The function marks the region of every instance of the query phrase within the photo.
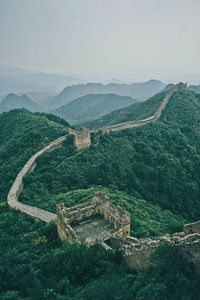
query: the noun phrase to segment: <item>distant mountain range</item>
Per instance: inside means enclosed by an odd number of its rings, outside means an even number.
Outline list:
[[[50,112],[63,118],[73,124],[81,123],[98,119],[97,124],[100,126],[107,122],[110,113],[116,114],[115,110],[122,109],[133,104],[136,100],[143,101],[166,89],[170,88],[172,84],[167,85],[158,80],[150,80],[145,82],[141,82],[129,84],[121,82],[114,78],[115,83],[109,83],[105,84],[99,83],[83,83],[83,81],[77,78],[69,76],[57,74],[38,73],[34,73],[18,68],[0,66],[0,113],[14,109],[23,107],[33,112],[39,112],[43,111]],[[191,85],[187,87],[196,93],[200,93],[200,85]],[[88,123],[89,126],[96,126],[92,123]],[[104,115],[107,115],[104,121]],[[126,112],[129,113],[129,108]]]
[[[191,85],[187,88],[189,89],[196,93],[200,94],[200,85]]]
[[[9,93],[15,93],[38,92],[53,92],[56,94],[65,87],[71,85],[82,83],[84,83],[84,81],[80,79],[70,76],[66,76],[58,74],[38,73],[32,73],[19,68],[0,66],[0,95],[5,95]]]
[[[107,114],[114,110],[128,106],[136,102],[137,100],[130,97],[121,96],[113,94],[91,94],[79,98],[74,100],[67,104],[56,109],[51,112],[66,120],[71,124],[74,124],[81,121],[95,119]]]
[[[42,112],[43,110],[43,109],[28,97],[25,95],[19,96],[15,94],[8,94],[2,101],[0,104],[0,113],[11,110],[12,109],[24,108],[32,112]]]
[[[122,96],[128,96],[140,100],[144,100],[150,97],[164,89],[166,85],[160,81],[156,80],[149,80],[149,81],[137,83],[129,84],[120,84],[112,83],[104,85],[100,83],[92,83],[76,85],[66,87],[60,94],[53,98],[49,100],[42,103],[43,107],[47,109],[55,109],[70,102],[71,101],[77,98],[85,96],[89,94],[108,94],[110,93]]]
[[[183,74],[181,75],[173,76],[169,78],[166,80],[167,82],[176,83],[181,81],[182,82],[187,82],[189,86],[190,85],[195,85],[200,83],[200,74]]]

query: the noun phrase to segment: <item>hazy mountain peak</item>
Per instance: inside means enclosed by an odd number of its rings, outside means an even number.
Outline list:
[[[46,102],[46,106],[50,109],[55,109],[70,102],[75,99],[90,94],[107,94],[112,93],[121,96],[126,96],[142,100],[146,99],[154,95],[162,90],[165,86],[165,84],[158,80],[153,79],[145,82],[139,82],[130,84],[114,83],[105,84],[99,83],[91,83],[75,85],[64,88],[62,92],[57,96]]]
[[[24,94],[21,96],[17,95],[13,93],[9,93],[2,101],[1,104],[9,110],[17,108],[24,108],[33,112],[40,111],[42,111],[42,109],[31,99],[26,95]]]

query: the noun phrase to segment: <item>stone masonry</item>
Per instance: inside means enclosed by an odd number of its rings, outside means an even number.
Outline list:
[[[57,224],[58,234],[61,239],[67,239],[71,242],[79,240],[79,235],[84,236],[84,240],[90,244],[92,244],[97,240],[103,242],[110,239],[114,234],[116,234],[121,237],[130,235],[130,215],[119,206],[116,206],[110,202],[110,199],[100,192],[96,192],[92,200],[79,205],[74,206],[70,208],[65,207],[64,204],[57,204]],[[86,231],[89,231],[82,235],[79,234],[81,227],[87,223],[91,223],[91,226],[87,226]],[[93,234],[94,238],[91,238]],[[107,224],[105,229],[105,224]],[[96,226],[96,231],[95,228],[95,224]],[[78,232],[77,227],[79,230]]]
[[[151,265],[150,258],[151,254],[161,245],[166,244],[173,247],[178,254],[186,260],[193,263],[196,269],[200,272],[200,234],[198,233],[193,234],[185,235],[183,231],[179,233],[176,233],[172,235],[167,235],[155,238],[153,240],[149,238],[142,239],[138,239],[131,237],[129,237],[122,239],[118,237],[115,237],[115,242],[120,242],[121,247],[125,263],[126,263],[131,270],[138,271],[142,271],[146,269]]]
[[[69,134],[73,134],[74,136],[74,144],[77,148],[79,150],[89,147],[91,145],[90,130],[84,127],[80,127],[80,128],[76,130],[70,129],[69,130]]]

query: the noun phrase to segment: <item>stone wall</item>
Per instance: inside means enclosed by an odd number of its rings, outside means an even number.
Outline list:
[[[153,252],[160,246],[164,244],[167,244],[171,246],[186,260],[193,263],[198,271],[200,271],[200,234],[194,234],[186,235],[186,237],[183,232],[181,233],[177,233],[171,236],[167,235],[160,237],[153,239],[155,240],[147,239],[133,239],[131,242],[131,239],[125,239],[120,241],[123,254],[125,262],[131,270],[138,271],[142,271],[146,269],[151,265],[150,261],[150,257]]]
[[[31,206],[23,204],[18,201],[18,198],[20,194],[23,189],[23,178],[27,176],[31,171],[33,171],[36,165],[36,159],[45,152],[49,152],[54,150],[56,148],[61,147],[63,142],[66,138],[66,136],[63,136],[54,141],[44,148],[32,156],[18,174],[8,194],[7,198],[8,204],[10,207],[15,209],[27,215],[36,219],[39,219],[46,222],[49,222],[56,219],[56,215],[50,212]]]
[[[184,225],[183,231],[184,229],[184,234],[186,235],[194,233],[199,233],[200,235],[200,221],[196,222]]]
[[[70,129],[69,130],[69,134],[73,134],[74,136],[74,144],[77,148],[79,150],[89,147],[91,144],[90,132],[89,129],[85,128],[86,127],[82,127],[76,130]]]

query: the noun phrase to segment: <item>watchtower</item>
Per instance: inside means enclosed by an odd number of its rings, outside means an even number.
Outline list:
[[[69,134],[73,134],[74,136],[74,144],[77,148],[79,150],[90,146],[91,144],[91,140],[90,133],[89,129],[84,127],[80,127],[80,128],[76,130],[70,129],[69,130]]]

